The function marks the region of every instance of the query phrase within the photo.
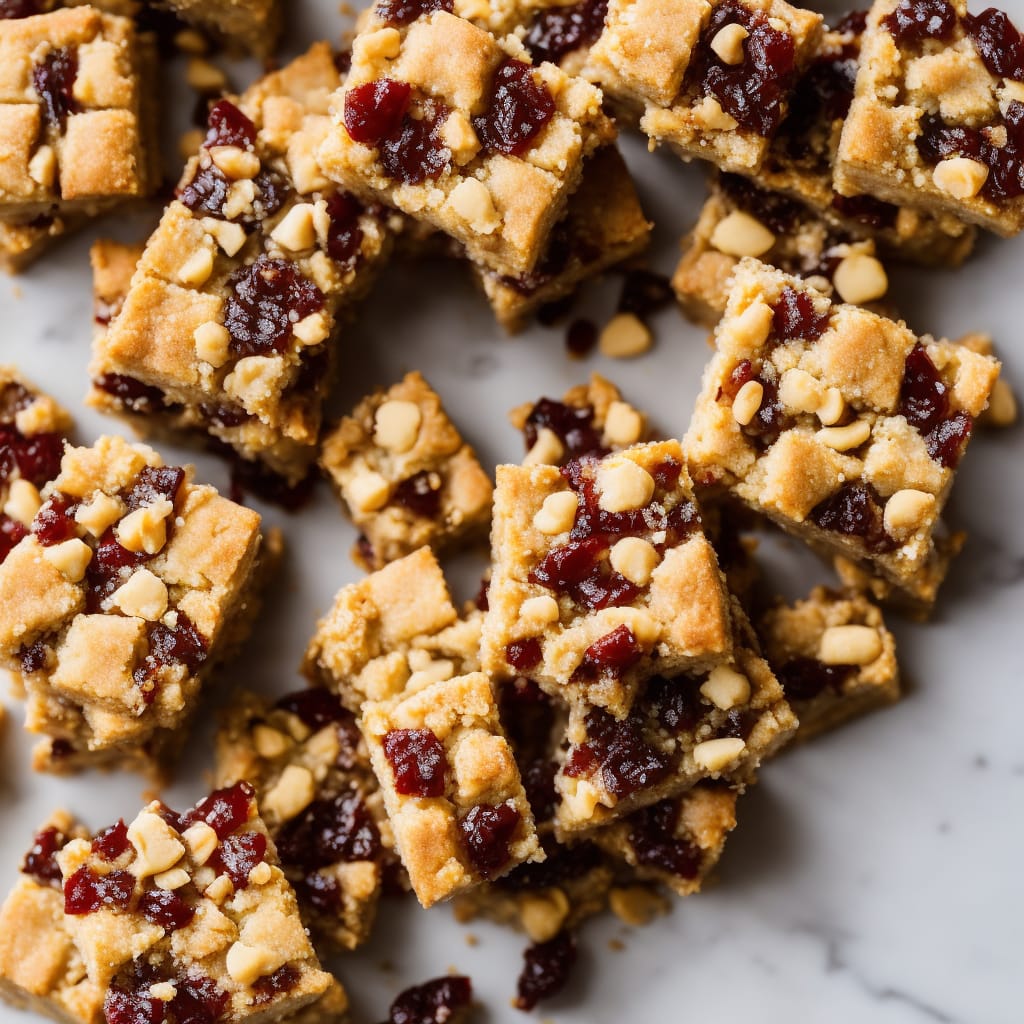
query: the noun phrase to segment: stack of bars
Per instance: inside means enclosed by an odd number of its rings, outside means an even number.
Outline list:
[[[606,908],[639,925],[712,877],[744,795],[778,751],[900,697],[895,647],[880,604],[926,619],[963,536],[944,527],[942,513],[977,422],[1012,423],[1016,409],[985,335],[951,341],[914,333],[898,318],[882,259],[953,268],[970,256],[977,225],[1010,236],[1024,225],[1024,38],[1000,11],[969,15],[960,0],[883,0],[835,25],[780,0],[381,0],[361,16],[349,55],[323,43],[208,110],[206,133],[146,245],[94,244],[95,322],[88,403],[150,436],[189,436],[227,453],[250,481],[289,497],[319,469],[359,533],[352,558],[369,575],[341,589],[307,645],[304,687],[276,700],[242,691],[230,703],[216,741],[216,792],[182,815],[157,802],[95,834],[61,811],[38,832],[0,916],[0,996],[66,1022],[333,1022],[347,1018],[347,996],[317,959],[367,941],[381,895],[411,890],[425,907],[451,900],[461,921],[485,914],[530,937],[516,1004],[527,1011],[564,986],[581,923]],[[206,688],[245,641],[283,544],[279,533],[146,445],[109,436],[75,447],[70,415],[11,367],[0,367],[0,659],[25,701],[36,770],[68,774],[92,767],[131,769],[167,781]],[[512,410],[526,456],[489,474],[420,372],[370,393],[339,423],[323,426],[345,326],[391,257],[444,253],[464,262],[508,330],[646,247],[651,230],[615,141],[618,124],[711,166],[710,193],[671,283],[685,314],[714,330],[714,347],[685,436],[666,438],[604,378]],[[67,228],[156,188],[151,37],[131,0],[103,7],[0,0],[0,250],[15,269]],[[787,605],[761,576],[750,531],[772,522],[833,564],[842,584]],[[261,54],[272,46],[281,11],[273,0],[161,4],[232,45]],[[437,557],[489,538],[491,556],[477,600],[457,609]],[[452,976],[401,994],[391,1020],[427,1005],[452,1022],[470,1010],[469,980]],[[642,342],[645,326],[628,310],[617,324]]]

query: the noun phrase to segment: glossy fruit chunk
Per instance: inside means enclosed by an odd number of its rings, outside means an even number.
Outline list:
[[[396,790],[399,794],[423,797],[438,797],[444,794],[448,767],[444,748],[434,733],[427,729],[399,729],[389,731],[383,738],[384,753],[393,770]]]

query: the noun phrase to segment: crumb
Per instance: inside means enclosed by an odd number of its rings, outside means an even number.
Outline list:
[[[608,940],[608,949],[613,952],[620,952],[626,950],[626,945],[622,940],[615,938]]]
[[[480,942],[479,937],[473,933],[466,933],[465,940],[467,946],[472,947],[478,946]]]

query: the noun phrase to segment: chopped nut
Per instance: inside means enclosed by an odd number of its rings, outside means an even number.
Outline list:
[[[255,153],[237,146],[213,146],[208,151],[213,162],[224,174],[233,179],[252,179],[259,173],[261,166],[260,159]]]
[[[738,121],[723,109],[718,99],[711,95],[707,95],[693,107],[692,116],[707,129],[722,131],[733,131],[738,125]]]
[[[153,879],[158,888],[170,891],[180,888],[190,881],[190,877],[187,871],[183,868],[172,868],[172,869],[156,874]]]
[[[109,598],[110,605],[121,610],[124,614],[141,618],[153,622],[159,621],[168,609],[168,593],[166,585],[147,568],[143,567],[135,571],[130,578],[115,591]]]
[[[216,241],[227,256],[235,256],[245,243],[247,236],[244,228],[239,224],[214,218],[206,217],[200,221],[202,226]],[[229,216],[233,216],[228,211],[227,205],[225,205],[225,213]]]
[[[534,893],[526,893],[519,903],[520,923],[530,940],[537,943],[549,941],[560,931],[568,916],[570,908],[569,900],[561,889],[554,887]]]
[[[476,178],[466,177],[453,189],[449,196],[449,204],[458,215],[470,225],[474,232],[485,235],[491,234],[501,226],[502,220],[495,207],[490,193],[486,186]]]
[[[173,983],[169,981],[153,983],[149,988],[149,995],[153,998],[166,1003],[173,1001],[177,994],[177,990]]]
[[[196,328],[193,335],[195,343],[197,357],[215,367],[221,367],[227,361],[229,354],[230,333],[224,325],[213,321],[209,321]]]
[[[92,549],[80,539],[74,538],[43,549],[43,557],[67,579],[71,582],[79,582],[84,578],[87,567],[92,557]]]
[[[300,252],[311,248],[317,243],[317,235],[314,220],[314,206],[309,203],[300,203],[291,208],[271,232],[270,238],[283,248],[292,252]]]
[[[743,43],[749,36],[748,31],[741,25],[737,23],[732,23],[726,25],[715,34],[710,43],[710,47],[723,62],[729,65],[736,65],[742,63],[744,59],[744,52]]]
[[[158,553],[167,541],[166,519],[174,512],[173,504],[167,498],[160,498],[152,504],[135,510],[124,517],[114,528],[115,535],[119,543],[128,550],[134,552],[144,552],[151,555]]]
[[[230,877],[226,874],[221,874],[216,876],[212,882],[203,890],[203,895],[208,899],[219,905],[222,904],[233,895],[234,887]]]
[[[189,60],[186,71],[186,80],[189,86],[202,94],[213,94],[225,91],[229,85],[225,73],[207,60],[200,57],[194,57]]]
[[[307,768],[297,765],[288,765],[273,788],[266,793],[262,801],[263,810],[279,821],[287,821],[298,815],[313,801],[315,794],[315,784],[312,774]]]
[[[398,30],[392,27],[385,27],[378,30],[361,34],[356,41],[360,59],[374,60],[393,60],[400,54],[401,36]]]
[[[654,570],[660,561],[660,555],[650,542],[641,538],[631,537],[623,537],[612,546],[610,553],[610,561],[612,568],[637,586],[645,586],[649,583]]]
[[[122,517],[125,507],[121,499],[99,492],[90,503],[79,505],[75,512],[75,519],[91,536],[100,537],[112,525]]]
[[[386,478],[374,471],[368,471],[354,476],[347,484],[345,488],[345,495],[347,499],[356,510],[363,512],[371,512],[382,508],[387,502],[390,492],[390,485]]]
[[[203,246],[192,253],[178,271],[179,282],[187,287],[199,287],[207,281],[213,270],[213,254],[209,249]]]
[[[698,766],[712,773],[720,772],[743,753],[747,744],[741,739],[733,737],[724,737],[705,741],[696,745],[693,750],[693,757]]]
[[[929,493],[914,489],[903,489],[890,496],[885,505],[883,516],[884,527],[888,533],[897,539],[903,540],[920,528],[932,514],[936,503],[935,497]]]
[[[558,603],[554,598],[548,595],[539,595],[525,600],[520,607],[520,620],[532,626],[541,626],[558,621],[560,615]]]
[[[737,317],[729,325],[729,339],[741,348],[757,348],[765,341],[772,326],[774,314],[772,308],[766,303],[759,299],[753,302]]]
[[[665,898],[652,887],[637,885],[625,887],[613,887],[609,893],[609,906],[613,913],[625,924],[632,927],[641,927],[646,925],[655,917],[665,913],[669,907]]]
[[[28,480],[19,478],[11,481],[8,497],[2,508],[3,514],[25,526],[29,526],[42,505],[42,501],[38,489]]]
[[[618,401],[612,401],[607,411],[604,428],[604,437],[613,444],[627,446],[637,443],[640,439],[643,431],[643,418],[639,412],[626,402]]]
[[[655,481],[649,473],[636,463],[628,459],[621,459],[601,466],[598,471],[599,507],[606,512],[619,512],[642,508],[650,502],[655,490]]]
[[[177,834],[158,814],[148,810],[140,813],[128,827],[128,839],[138,853],[130,868],[137,878],[142,878],[163,873],[173,867],[185,853],[185,848]]]
[[[303,345],[314,346],[326,340],[330,333],[330,324],[327,314],[323,311],[318,311],[307,316],[293,325],[292,332],[295,339]]]
[[[615,315],[603,329],[599,338],[599,350],[601,354],[611,358],[628,358],[638,356],[649,350],[652,344],[653,338],[649,328],[633,313],[620,313]]]
[[[182,834],[182,838],[192,857],[198,865],[204,865],[219,845],[219,840],[215,830],[204,822],[200,822],[191,826]]]
[[[720,252],[737,257],[752,256],[760,256],[769,251],[775,243],[775,235],[759,221],[747,213],[737,210],[729,214],[714,227],[709,243]]]
[[[843,426],[822,427],[817,433],[818,439],[827,446],[837,451],[847,451],[858,447],[868,440],[871,434],[871,425],[867,420],[859,419]]]
[[[881,637],[876,629],[865,625],[850,624],[830,627],[820,637],[818,659],[827,665],[866,665],[874,661],[881,655],[883,648]]]
[[[825,426],[830,426],[838,422],[846,412],[846,402],[840,390],[835,387],[830,387],[825,391],[817,411],[818,420]]]
[[[749,424],[757,413],[763,401],[764,391],[763,385],[759,381],[749,380],[741,387],[732,404],[732,411],[735,421],[742,426]]]
[[[990,395],[989,404],[982,417],[985,424],[992,427],[1001,428],[1013,425],[1017,420],[1018,415],[1016,398],[1009,384],[1000,377],[996,382]]]
[[[733,668],[723,665],[714,667],[700,688],[700,692],[718,708],[725,711],[749,701],[751,690],[747,677]]]
[[[252,213],[256,195],[254,181],[247,179],[241,179],[232,183],[229,188],[227,197],[222,208],[223,215],[230,221],[238,217]],[[241,225],[229,225],[227,221],[218,222],[225,227],[241,228]],[[206,221],[213,218],[203,218],[204,226]],[[234,237],[237,241],[238,235],[236,231]],[[213,235],[217,231],[209,229]],[[244,243],[244,231],[241,239]],[[220,244],[224,245],[223,237]]]
[[[276,967],[278,958],[271,950],[251,947],[238,940],[228,949],[226,960],[227,969],[232,980],[241,985],[249,986],[260,977],[268,973]]]
[[[815,377],[805,371],[794,368],[784,372],[781,377],[778,392],[779,399],[784,406],[797,412],[811,414],[817,412],[824,398],[820,384]]]
[[[885,295],[888,289],[888,279],[884,268],[880,261],[874,257],[863,253],[852,253],[844,258],[837,267],[833,276],[834,287],[845,303],[862,304],[879,299]]]
[[[533,518],[533,526],[546,535],[553,536],[571,529],[573,524],[578,506],[578,499],[574,492],[567,490],[549,495]]]
[[[28,163],[28,169],[29,177],[38,184],[45,188],[51,187],[55,179],[57,164],[55,150],[49,145],[41,145]]]
[[[286,753],[291,745],[290,739],[283,733],[260,722],[253,728],[253,740],[254,746],[259,756],[268,759],[274,759]]]
[[[455,163],[461,166],[473,159],[480,150],[480,143],[470,122],[464,114],[458,111],[453,111],[448,117],[441,129],[440,135],[443,142],[451,151]]]
[[[255,885],[265,885],[273,878],[273,872],[271,866],[265,861],[261,861],[252,868],[249,873],[248,878],[249,883]]]
[[[564,448],[560,439],[550,428],[544,427],[538,433],[536,441],[524,458],[523,465],[549,464],[557,464],[564,454]]]
[[[937,187],[958,199],[968,199],[977,195],[987,179],[989,172],[987,165],[965,157],[954,157],[940,162],[933,171],[933,181]]]
[[[415,403],[402,400],[388,400],[379,405],[374,418],[374,442],[378,445],[399,454],[409,451],[416,444],[422,421],[421,411]]]

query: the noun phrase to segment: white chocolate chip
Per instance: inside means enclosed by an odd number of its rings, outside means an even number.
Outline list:
[[[838,422],[844,414],[846,409],[846,402],[840,390],[835,387],[829,387],[825,391],[817,410],[818,419],[824,426],[830,426]]]
[[[378,445],[399,454],[409,451],[417,441],[422,421],[421,411],[415,403],[403,400],[389,400],[382,403],[376,411],[374,419],[374,442]]]
[[[727,327],[723,327],[736,345],[745,348],[757,348],[765,341],[772,326],[774,315],[772,308],[759,298],[753,302],[736,317],[729,321]]]
[[[599,493],[598,504],[603,511],[616,513],[645,507],[651,500],[655,489],[655,482],[652,476],[639,465],[628,459],[621,460],[603,464],[598,468],[597,481]]]
[[[213,880],[203,891],[204,897],[219,905],[222,904],[234,894],[234,886],[230,877],[226,874],[221,874],[216,876]]]
[[[871,425],[867,420],[859,419],[843,426],[823,427],[819,429],[816,436],[822,443],[836,451],[844,452],[857,448],[869,439],[871,432]]]
[[[330,323],[326,312],[321,310],[310,314],[293,325],[292,330],[293,337],[301,344],[305,346],[314,346],[326,340],[330,333]]]
[[[715,227],[710,238],[710,244],[719,251],[725,254],[739,257],[750,256],[760,256],[769,251],[775,243],[775,235],[758,220],[743,211],[736,210],[724,217]]]
[[[793,368],[784,372],[781,377],[778,392],[780,402],[787,408],[802,413],[814,414],[821,406],[823,397],[821,386],[815,377],[801,369]]]
[[[744,426],[750,423],[760,408],[763,400],[764,392],[763,384],[756,380],[748,380],[738,391],[732,405],[733,416],[737,423]]]
[[[201,220],[201,225],[208,234],[212,236],[227,256],[235,256],[245,243],[247,236],[245,230],[239,223],[207,217]],[[230,216],[227,212],[227,207],[225,207],[225,213]],[[251,186],[251,182],[244,183]]]
[[[226,966],[231,979],[240,985],[249,986],[260,977],[271,972],[278,964],[278,956],[271,951],[263,948],[254,948],[238,940],[229,948],[226,958]]]
[[[732,65],[739,65],[744,59],[744,52],[743,43],[749,36],[748,31],[741,25],[737,23],[732,23],[726,25],[715,34],[710,43],[710,47],[725,64]]]
[[[492,234],[501,226],[502,220],[495,207],[490,193],[486,186],[476,178],[466,177],[450,193],[448,202],[457,215],[467,222],[474,232],[484,235]]]
[[[164,890],[171,891],[182,887],[190,881],[190,877],[187,871],[183,868],[175,868],[156,874],[153,880],[157,887]]]
[[[288,736],[278,730],[261,723],[253,727],[253,744],[260,757],[268,759],[274,759],[286,753],[291,746],[291,742]]]
[[[316,244],[317,236],[314,220],[314,206],[309,203],[301,203],[291,208],[272,231],[270,237],[284,249],[294,252],[300,252],[311,248]]]
[[[313,801],[315,793],[315,783],[311,772],[303,766],[291,764],[286,766],[276,784],[264,796],[261,802],[261,807],[278,821],[287,821],[297,816]]]
[[[882,641],[877,630],[868,626],[851,624],[830,627],[824,631],[820,639],[818,655],[818,659],[826,665],[866,665],[874,661],[881,655],[883,647]]]
[[[523,460],[523,465],[531,465],[544,464],[553,465],[558,463],[565,453],[564,447],[558,436],[550,428],[544,427],[538,432],[536,441],[527,453]]]
[[[53,185],[56,174],[57,163],[54,149],[48,145],[41,145],[28,163],[28,173],[30,178],[44,188],[49,188]]]
[[[227,361],[229,353],[230,334],[224,325],[213,321],[208,321],[198,326],[193,333],[197,357],[201,360],[210,364],[216,368],[221,366]]]
[[[604,438],[614,445],[627,446],[638,443],[643,431],[643,418],[639,412],[626,402],[620,401],[613,401],[607,410],[604,428]]]
[[[208,151],[213,162],[224,174],[233,179],[252,179],[259,173],[261,166],[260,158],[254,153],[236,146],[213,146]]]
[[[345,497],[355,509],[361,512],[373,512],[383,507],[387,502],[390,492],[390,485],[385,477],[374,471],[367,471],[356,475],[348,482],[345,488]]]
[[[748,678],[732,667],[722,665],[714,667],[700,688],[701,694],[721,710],[727,711],[737,706],[747,703],[750,699],[751,689]]]
[[[152,504],[135,510],[124,517],[114,528],[115,535],[119,543],[128,550],[137,553],[144,552],[151,555],[158,553],[166,542],[167,531],[166,520],[173,512],[173,504],[166,498],[160,498]]]
[[[903,489],[890,496],[885,505],[883,519],[885,530],[892,536],[898,539],[905,539],[921,527],[933,512],[936,502],[935,497],[929,493],[914,489]]]
[[[731,737],[725,737],[705,741],[696,745],[693,750],[693,756],[696,763],[700,768],[712,773],[720,772],[744,752],[746,745],[742,739]]]
[[[3,514],[25,526],[29,526],[42,505],[42,501],[38,489],[28,480],[19,478],[11,481],[7,500],[4,504],[2,510]]]
[[[532,626],[543,626],[558,621],[560,615],[558,603],[554,598],[548,595],[539,595],[525,600],[520,607],[520,619]]]
[[[199,287],[208,280],[213,270],[213,254],[207,247],[201,246],[189,256],[179,269],[178,274],[179,283],[187,287]]]
[[[612,546],[609,557],[612,568],[631,582],[642,587],[648,584],[654,571],[660,560],[660,556],[654,546],[645,539],[634,537],[623,537]]]
[[[570,906],[567,896],[561,889],[554,887],[532,893],[527,891],[519,901],[519,917],[521,926],[532,943],[546,942],[558,934],[568,917]]]
[[[78,506],[75,512],[75,520],[92,536],[99,537],[124,514],[125,506],[119,498],[99,492],[89,503]]]
[[[79,582],[84,578],[87,567],[92,557],[92,549],[80,539],[74,538],[43,549],[43,557],[67,579],[71,582]]]
[[[987,180],[989,169],[985,164],[965,157],[954,157],[940,162],[933,171],[933,181],[938,188],[958,199],[968,199],[977,195]]]
[[[650,329],[633,313],[618,313],[609,321],[600,334],[598,346],[601,354],[611,358],[631,358],[642,354],[650,349],[653,339]]]
[[[162,580],[146,568],[141,567],[109,597],[111,607],[119,609],[126,615],[138,617],[151,622],[159,621],[168,609],[168,590]]]
[[[185,852],[185,847],[180,840],[178,834],[157,814],[151,811],[142,811],[128,827],[127,836],[137,855],[131,866],[132,873],[139,879],[154,875],[160,874],[172,868],[181,859]]]
[[[578,499],[574,492],[566,490],[549,495],[533,518],[533,526],[543,534],[553,536],[571,529],[574,522],[578,504]]]
[[[219,845],[219,839],[213,828],[204,822],[199,822],[190,826],[182,835],[182,839],[187,847],[194,861],[199,865],[205,865]]]
[[[863,253],[852,253],[844,258],[837,267],[833,276],[833,284],[841,299],[847,303],[862,304],[882,298],[888,290],[888,279],[884,268],[880,261],[874,257]]]

